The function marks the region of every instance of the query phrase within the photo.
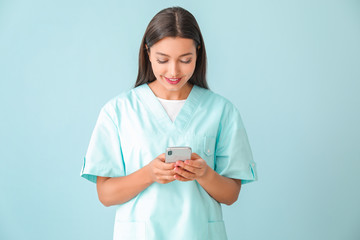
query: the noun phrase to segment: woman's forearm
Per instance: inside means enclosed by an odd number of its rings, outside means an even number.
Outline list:
[[[146,166],[131,174],[123,177],[116,177],[112,178],[106,177],[98,177],[97,182],[97,189],[100,202],[106,206],[118,205],[126,202],[137,196],[142,191],[155,182],[151,177],[149,166]],[[206,190],[209,195],[219,202],[229,205],[233,204],[237,200],[241,186],[241,180],[237,180],[225,177],[220,175],[212,169],[209,166],[207,172],[202,178],[197,179],[198,183]]]
[[[148,166],[146,166],[129,175],[122,177],[115,177],[111,178],[103,177],[97,177],[97,189],[100,202],[105,206],[109,206],[121,204],[126,202],[130,200],[136,196],[142,191],[152,184],[153,182],[148,171]]]
[[[241,180],[228,178],[220,175],[215,171],[209,167],[206,173],[202,178],[197,179],[198,183],[206,190],[209,195],[219,202],[229,205],[233,204],[238,198],[239,193],[241,188]]]

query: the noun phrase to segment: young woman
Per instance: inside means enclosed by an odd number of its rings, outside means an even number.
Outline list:
[[[138,77],[134,88],[121,93],[107,102],[101,110],[85,156],[81,176],[97,184],[99,200],[106,206],[117,205],[113,239],[130,240],[152,239],[161,240],[191,239],[218,240],[227,239],[222,214],[221,203],[231,205],[237,200],[242,184],[257,180],[256,168],[243,124],[238,110],[229,100],[209,90],[206,80],[206,54],[204,42],[198,25],[192,14],[180,7],[171,7],[163,10],[156,14],[147,27],[140,48]],[[165,162],[165,149],[172,146],[190,146],[192,151],[191,159],[169,163]]]

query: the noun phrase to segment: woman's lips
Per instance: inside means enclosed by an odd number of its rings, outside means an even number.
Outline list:
[[[170,78],[164,77],[167,81],[168,83],[173,84],[178,84],[176,83],[180,82],[181,78]]]

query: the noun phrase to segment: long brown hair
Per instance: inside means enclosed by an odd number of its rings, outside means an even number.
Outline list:
[[[195,17],[188,11],[180,7],[171,7],[162,10],[154,16],[147,27],[141,43],[139,54],[139,63],[138,74],[135,86],[136,87],[145,83],[153,82],[156,78],[153,73],[153,72],[145,44],[146,44],[150,50],[150,47],[160,40],[166,37],[178,37],[192,39],[194,40],[196,47],[197,55],[196,66],[193,74],[188,82],[204,88],[209,89],[206,79],[206,69],[207,63],[205,46],[201,32]]]

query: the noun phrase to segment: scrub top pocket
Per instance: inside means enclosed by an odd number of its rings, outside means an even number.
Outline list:
[[[204,146],[203,150],[206,155],[208,156],[212,156],[214,154],[215,144],[215,137],[209,136],[205,136],[204,139]]]
[[[207,161],[208,165],[214,169],[214,157],[216,138],[213,136],[204,136],[203,141],[203,145],[202,147],[205,159],[203,159]]]

